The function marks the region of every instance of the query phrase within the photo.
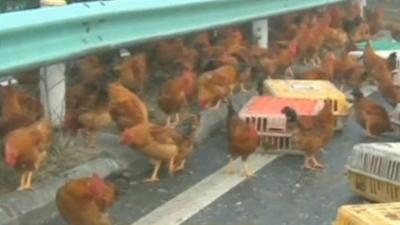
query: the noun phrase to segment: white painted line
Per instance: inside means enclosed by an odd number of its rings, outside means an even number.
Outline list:
[[[224,172],[225,166],[190,188],[143,217],[130,225],[177,225],[181,224],[217,199],[224,194],[242,182],[246,179],[242,173],[228,174]],[[256,172],[278,157],[277,155],[260,155],[256,154],[248,159],[248,164],[252,171]],[[242,165],[240,160],[236,160],[234,164],[235,168],[239,168],[242,172]],[[258,179],[256,177],[250,179]]]

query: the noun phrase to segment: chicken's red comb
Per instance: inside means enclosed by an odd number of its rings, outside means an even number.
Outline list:
[[[102,178],[96,173],[95,172],[92,176],[90,184],[90,190],[96,197],[100,197],[103,196],[104,190],[104,182],[103,178]]]

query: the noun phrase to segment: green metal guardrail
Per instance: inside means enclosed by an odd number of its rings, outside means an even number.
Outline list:
[[[384,39],[380,40],[375,40],[371,41],[371,44],[373,48],[377,51],[400,51],[400,43],[394,40],[391,40]],[[364,50],[366,45],[366,42],[362,42],[357,44],[357,48],[360,50]]]
[[[97,51],[111,49],[149,40],[227,25],[294,11],[340,2],[346,0],[153,0],[149,1],[137,0],[116,0],[114,1],[99,1],[87,3],[78,3],[60,7],[37,9],[0,14],[0,74],[40,66]]]

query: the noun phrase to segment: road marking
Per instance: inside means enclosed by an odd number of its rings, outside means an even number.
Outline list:
[[[246,179],[242,173],[230,174],[224,172],[225,166],[202,180],[187,190],[183,192],[148,214],[130,225],[177,225],[181,224],[207,206],[216,200],[221,196],[242,182]],[[259,170],[271,162],[279,156],[277,155],[267,155],[269,154],[262,155],[256,154],[248,159],[248,166],[255,172]],[[242,172],[242,166],[240,160],[234,161],[235,168],[239,168]],[[257,177],[251,179],[258,179]]]

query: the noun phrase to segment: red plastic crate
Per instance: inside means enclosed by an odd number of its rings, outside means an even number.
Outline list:
[[[260,146],[263,147],[265,143],[273,147],[272,151],[277,153],[284,150],[289,151],[293,151],[293,145],[292,134],[287,131],[286,116],[280,112],[286,106],[288,106],[296,110],[296,111],[300,117],[306,117],[315,116],[323,107],[324,103],[322,100],[312,99],[280,98],[282,97],[268,96],[257,96],[250,99],[248,103],[243,107],[239,113],[240,117],[247,122],[253,124],[261,136],[261,141]]]

